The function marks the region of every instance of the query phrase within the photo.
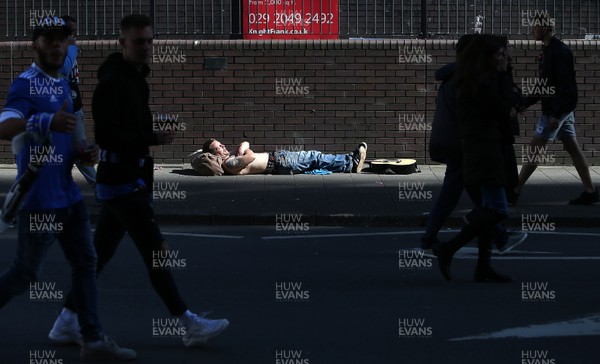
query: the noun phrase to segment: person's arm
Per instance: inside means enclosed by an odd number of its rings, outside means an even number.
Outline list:
[[[250,148],[250,146],[249,142],[245,141],[239,145],[237,152],[237,156],[243,156],[248,149]]]
[[[60,72],[58,72],[61,78],[67,79],[73,67],[76,62],[77,52],[78,54],[78,47],[73,44],[68,46],[67,54],[64,61],[63,65],[59,71]]]
[[[253,151],[249,149],[247,149],[244,155],[240,156],[234,156],[229,158],[223,162],[222,166],[224,171],[228,174],[232,174],[237,175],[256,159],[256,157]]]

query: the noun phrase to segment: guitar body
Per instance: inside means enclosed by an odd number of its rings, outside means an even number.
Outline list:
[[[371,170],[375,173],[385,173],[386,170],[389,169],[397,174],[411,174],[417,172],[417,165],[416,160],[412,159],[377,159],[370,162]]]

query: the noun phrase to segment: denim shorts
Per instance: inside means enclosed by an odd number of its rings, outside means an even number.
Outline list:
[[[549,119],[546,115],[542,115],[539,120],[535,130],[535,136],[540,139],[551,141],[557,138],[560,140],[567,138],[576,138],[574,113],[570,112],[560,118],[559,127],[553,130],[549,128]]]

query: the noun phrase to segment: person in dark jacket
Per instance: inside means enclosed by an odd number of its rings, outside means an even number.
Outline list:
[[[456,115],[455,81],[456,63],[450,63],[437,70],[435,74],[436,81],[441,81],[436,98],[436,106],[429,145],[430,156],[432,160],[446,164],[446,171],[442,187],[433,208],[430,213],[425,232],[421,238],[421,249],[429,249],[440,241],[437,236],[443,224],[458,204],[464,188],[464,182],[462,176],[462,156],[459,127]],[[527,233],[508,231],[503,225],[497,225],[494,242],[500,254],[504,254],[526,239]],[[514,181],[518,179],[518,172],[512,144],[506,146],[507,170],[507,178]],[[469,34],[461,37],[458,41],[456,46],[457,56],[476,35]],[[476,190],[477,196],[470,196],[473,201],[481,201],[480,195]],[[512,124],[513,132],[518,133],[518,121],[515,116],[516,128]],[[515,94],[513,103],[518,103],[518,99]],[[498,39],[506,42],[506,37]],[[512,151],[512,161],[510,161],[511,156],[510,151]],[[511,83],[510,88],[515,85]]]
[[[504,47],[496,36],[481,35],[474,38],[458,57],[456,79],[456,95],[457,117],[460,131],[464,182],[471,196],[481,196],[481,201],[474,201],[476,206],[467,216],[468,224],[451,241],[433,246],[433,252],[438,258],[439,267],[446,280],[451,280],[450,268],[453,255],[474,238],[478,237],[479,256],[475,276],[475,281],[496,282],[509,282],[511,278],[495,272],[491,267],[490,247],[493,236],[493,227],[507,216],[507,205],[505,189],[506,179],[504,165],[504,148],[511,140],[510,120],[511,116],[511,97],[503,86],[508,76],[506,70],[508,64]]]
[[[168,256],[168,247],[155,220],[154,212],[151,206],[153,162],[149,154],[149,146],[170,142],[172,135],[153,133],[153,119],[148,105],[149,88],[145,78],[150,70],[147,63],[152,51],[153,31],[150,19],[144,15],[133,14],[123,18],[121,22],[121,35],[119,39],[122,53],[112,53],[98,70],[99,83],[94,91],[92,109],[95,125],[96,141],[101,148],[100,161],[97,172],[97,196],[104,201],[100,212],[94,237],[94,242],[98,257],[97,273],[100,273],[112,257],[125,233],[129,233],[144,261],[153,287],[185,332],[182,338],[185,346],[201,344],[222,332],[230,323],[226,320],[210,320],[190,312],[180,296],[170,271],[156,267],[166,265],[156,261],[157,257]],[[72,319],[75,308],[70,294],[63,310],[56,321],[50,335],[62,342],[76,342],[77,321]]]
[[[539,157],[548,142],[557,138],[562,141],[564,148],[568,152],[579,175],[585,190],[578,198],[571,200],[569,204],[582,205],[590,205],[600,201],[598,191],[593,184],[586,159],[581,150],[576,138],[574,112],[578,98],[573,57],[572,53],[566,45],[554,36],[553,21],[546,12],[536,18],[533,29],[533,39],[543,42],[543,47],[538,59],[539,63],[539,81],[529,87],[533,91],[527,98],[525,103],[527,107],[542,100],[542,114],[535,130],[535,134],[531,141],[527,157],[528,163],[524,163],[519,176],[519,184],[515,187],[513,200],[516,201],[524,185],[537,167]]]

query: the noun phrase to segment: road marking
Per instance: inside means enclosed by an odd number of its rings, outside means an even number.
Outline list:
[[[472,336],[450,339],[450,341],[483,340],[487,339],[522,338],[557,337],[568,336],[591,336],[600,335],[600,314],[595,314],[590,316],[572,320],[525,326],[524,327],[510,328],[495,332]]]
[[[203,234],[189,233],[167,232],[162,232],[163,235],[180,236],[197,237],[208,238],[235,239],[241,239],[245,237],[243,236],[229,235],[223,235]]]
[[[306,235],[286,235],[264,236],[260,239],[269,240],[302,239],[325,238],[348,237],[373,236],[409,235],[424,234],[424,229],[419,231],[408,231],[386,232],[360,233],[342,233]],[[542,235],[575,236],[579,236],[600,237],[600,233],[588,233],[566,232],[524,231],[529,234]],[[452,229],[450,230],[445,230],[439,232],[441,233],[457,233],[461,230]]]
[[[542,256],[545,255],[552,255],[561,254],[558,252],[524,251],[518,250],[520,251],[511,251],[509,255],[500,255],[494,254],[494,260],[560,260],[564,261],[585,260],[600,260],[600,256]],[[455,254],[453,258],[458,259],[472,259],[470,260],[478,259],[478,248],[472,247],[463,247]],[[424,253],[423,255],[429,258],[437,259],[432,253]],[[521,254],[526,256],[514,256],[514,254]]]
[[[260,239],[268,240],[291,239],[307,239],[320,238],[343,237],[348,237],[371,236],[379,236],[402,235],[410,235],[422,233],[425,231],[408,231],[404,232],[385,232],[363,233],[354,233],[332,234],[326,234],[304,235],[286,235],[264,236]]]

